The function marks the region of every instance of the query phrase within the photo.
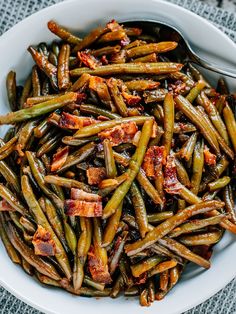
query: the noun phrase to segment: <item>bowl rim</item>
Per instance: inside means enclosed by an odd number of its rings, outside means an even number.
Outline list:
[[[63,7],[67,4],[77,3],[79,0],[62,0],[62,1],[51,5],[40,10],[28,16],[15,24],[9,29],[0,36],[0,46],[10,36],[14,33],[15,29],[23,27],[36,17],[42,15],[46,12],[53,9],[55,7]],[[152,0],[153,2],[165,4],[166,8],[171,7],[183,12],[183,13],[193,17],[200,22],[206,24],[208,28],[211,28],[227,41],[232,47],[236,48],[236,46],[232,39],[223,32],[208,20],[185,8],[178,5],[174,3],[168,2],[168,0]],[[33,301],[31,301],[31,297],[16,289],[0,277],[0,285],[12,294],[17,298],[21,300],[35,309],[48,313],[56,314],[56,312],[48,309],[40,305],[40,302],[36,303]],[[224,277],[223,281],[221,277],[221,284],[216,287],[211,289],[208,293],[203,296],[199,296],[195,301],[190,304],[186,304],[182,306],[182,311],[186,311],[204,302],[208,299],[214,295],[227,285],[236,275],[236,267],[233,275],[232,273],[231,273]],[[171,313],[176,314],[180,312],[177,310]],[[135,3],[135,0],[129,0],[127,1]],[[117,0],[110,0],[110,3],[115,2]]]

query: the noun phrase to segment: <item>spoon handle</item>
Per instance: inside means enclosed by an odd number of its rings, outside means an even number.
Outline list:
[[[201,58],[192,51],[192,58],[188,61],[197,64],[202,67],[214,72],[224,75],[229,77],[236,78],[236,71],[235,71],[231,69],[219,67],[218,65],[208,61],[202,58]]]

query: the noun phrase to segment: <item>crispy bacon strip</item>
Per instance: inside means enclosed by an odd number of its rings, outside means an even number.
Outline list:
[[[101,140],[108,139],[109,139],[112,146],[114,146],[118,145],[122,143],[131,143],[135,135],[138,130],[137,126],[135,122],[129,122],[127,123],[123,123],[120,125],[103,131],[99,133],[98,134],[98,135]]]
[[[106,169],[103,167],[91,167],[86,170],[86,174],[88,179],[88,184],[91,185],[98,185],[106,176]]]
[[[91,68],[89,69],[95,69],[98,65],[99,67],[100,63],[95,57],[90,54],[86,52],[78,52],[78,57],[81,62],[87,67]]]
[[[151,146],[147,151],[145,155],[144,160],[142,167],[148,177],[150,177],[153,179],[157,178],[157,175],[160,170],[165,163],[166,161],[166,154],[165,147],[163,146]]]
[[[0,211],[15,211],[15,209],[4,199],[0,201]]]
[[[66,112],[63,112],[61,116],[59,121],[59,125],[61,128],[78,130],[79,129],[86,126],[93,124],[97,122],[95,119],[89,117],[85,117],[73,115]]]
[[[36,255],[47,256],[54,256],[56,251],[55,243],[54,242],[49,231],[48,231],[44,228],[42,226],[38,225],[38,228],[35,233],[33,237],[32,243],[34,246],[35,253]]]
[[[177,173],[174,156],[168,156],[167,159],[166,166],[165,164],[164,179],[164,186],[167,193],[172,194],[178,194],[179,191],[181,187],[181,185],[177,178]]]
[[[68,156],[69,151],[69,147],[67,146],[63,147],[65,148],[59,148],[55,154],[53,156],[53,161],[51,165],[51,171],[54,172],[59,170],[64,164]]]
[[[66,215],[71,216],[91,217],[101,217],[102,215],[102,202],[92,202],[80,200],[75,200],[69,199],[64,201],[64,210]]]
[[[206,145],[204,148],[204,160],[207,165],[216,165],[216,155],[210,152],[208,147]]]
[[[108,284],[112,282],[112,280],[108,270],[108,265],[104,265],[101,259],[97,254],[96,256],[96,249],[95,251],[94,246],[91,245],[90,250],[88,254],[88,264],[89,270],[91,274],[93,280],[100,283]]]
[[[71,191],[71,199],[76,200],[86,201],[93,202],[100,202],[102,201],[102,197],[97,194],[89,193],[84,191],[80,189],[74,188],[72,188]]]

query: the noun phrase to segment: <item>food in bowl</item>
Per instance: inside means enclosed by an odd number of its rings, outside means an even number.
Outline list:
[[[62,40],[51,44],[41,43],[36,47],[29,46],[28,50],[35,62],[31,72],[23,87],[16,85],[16,73],[12,70],[6,77],[8,97],[12,112],[0,117],[0,123],[13,125],[1,141],[0,154],[0,172],[2,176],[0,187],[1,202],[0,225],[1,238],[12,261],[21,265],[26,272],[34,276],[42,283],[62,288],[76,295],[117,297],[122,290],[126,296],[139,296],[141,306],[148,306],[155,300],[161,300],[179,281],[187,263],[192,262],[208,270],[211,264],[210,259],[214,245],[220,241],[225,229],[236,234],[236,218],[234,207],[232,180],[235,174],[234,163],[236,147],[236,124],[233,112],[234,96],[230,94],[224,81],[220,79],[217,88],[213,88],[193,65],[176,62],[175,50],[179,43],[171,41],[158,42],[155,36],[146,33],[139,27],[124,27],[113,20],[103,27],[99,27],[81,39],[53,21],[48,22],[48,28]]]

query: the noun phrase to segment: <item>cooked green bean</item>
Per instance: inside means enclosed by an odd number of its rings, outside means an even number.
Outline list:
[[[197,82],[195,86],[191,89],[189,93],[186,97],[186,98],[190,103],[194,103],[193,102],[200,93],[204,88],[206,86],[206,82],[200,80],[200,81]]]
[[[58,97],[53,99],[36,105],[30,108],[22,109],[18,111],[12,112],[4,116],[0,116],[0,124],[10,124],[19,122],[27,120],[32,118],[37,117],[42,115],[53,111],[66,105],[71,103],[77,99],[77,94],[72,92],[70,92]]]
[[[130,74],[163,74],[175,72],[181,70],[182,66],[182,64],[174,63],[167,63],[161,62],[159,63],[129,63],[106,65],[98,67],[94,70],[86,68],[79,68],[71,70],[70,73],[72,77],[76,77],[81,75],[84,73],[86,73],[94,75],[104,76],[120,74],[125,74],[123,73]]]
[[[202,245],[211,245],[216,243],[221,239],[222,235],[222,231],[220,230],[216,231],[214,231],[196,235],[189,235],[181,236],[179,239],[179,241],[185,245],[191,246]]]
[[[50,31],[59,37],[63,40],[66,41],[71,44],[79,44],[81,41],[82,40],[78,37],[72,34],[67,30],[63,27],[55,22],[55,21],[52,20],[47,23],[49,24],[47,24]]]
[[[223,114],[225,122],[229,136],[233,146],[235,153],[236,151],[236,140],[235,136],[236,128],[236,123],[234,115],[229,105],[227,104],[226,104],[223,110]]]
[[[68,88],[70,83],[69,70],[69,63],[70,49],[70,45],[66,44],[63,44],[61,48],[59,53],[58,60],[58,71],[57,75],[58,79],[58,86],[59,90],[64,90]]]
[[[164,102],[164,133],[162,139],[163,137],[163,144],[165,147],[167,155],[170,153],[174,128],[174,114],[175,116],[174,109],[174,102],[172,94],[168,93],[165,97]]]
[[[226,186],[223,191],[223,199],[225,203],[225,208],[228,215],[230,215],[230,218],[229,218],[235,225],[236,223],[236,215],[234,207],[234,199],[233,194],[232,187],[230,184]]]
[[[210,191],[214,191],[222,188],[229,184],[230,180],[231,181],[230,177],[226,176],[225,176],[221,178],[209,183],[208,186]]]
[[[179,212],[162,223],[147,234],[145,238],[134,243],[126,245],[125,249],[128,256],[131,256],[137,253],[142,251],[142,250],[158,241],[161,238],[166,235],[177,226],[186,220],[190,217],[197,214],[206,212],[216,208],[220,208],[225,205],[223,202],[213,201],[209,201],[205,202],[202,202],[198,204],[185,208],[183,211]]]
[[[151,257],[146,260],[140,262],[140,263],[133,265],[131,265],[131,270],[134,277],[138,277],[145,272],[148,271],[154,267],[162,261],[162,258],[158,256],[155,256]]]
[[[10,107],[12,111],[16,111],[17,109],[17,101],[16,96],[17,98],[16,87],[16,73],[14,71],[10,71],[7,76],[6,81],[6,85],[8,97],[8,102],[9,100]]]

